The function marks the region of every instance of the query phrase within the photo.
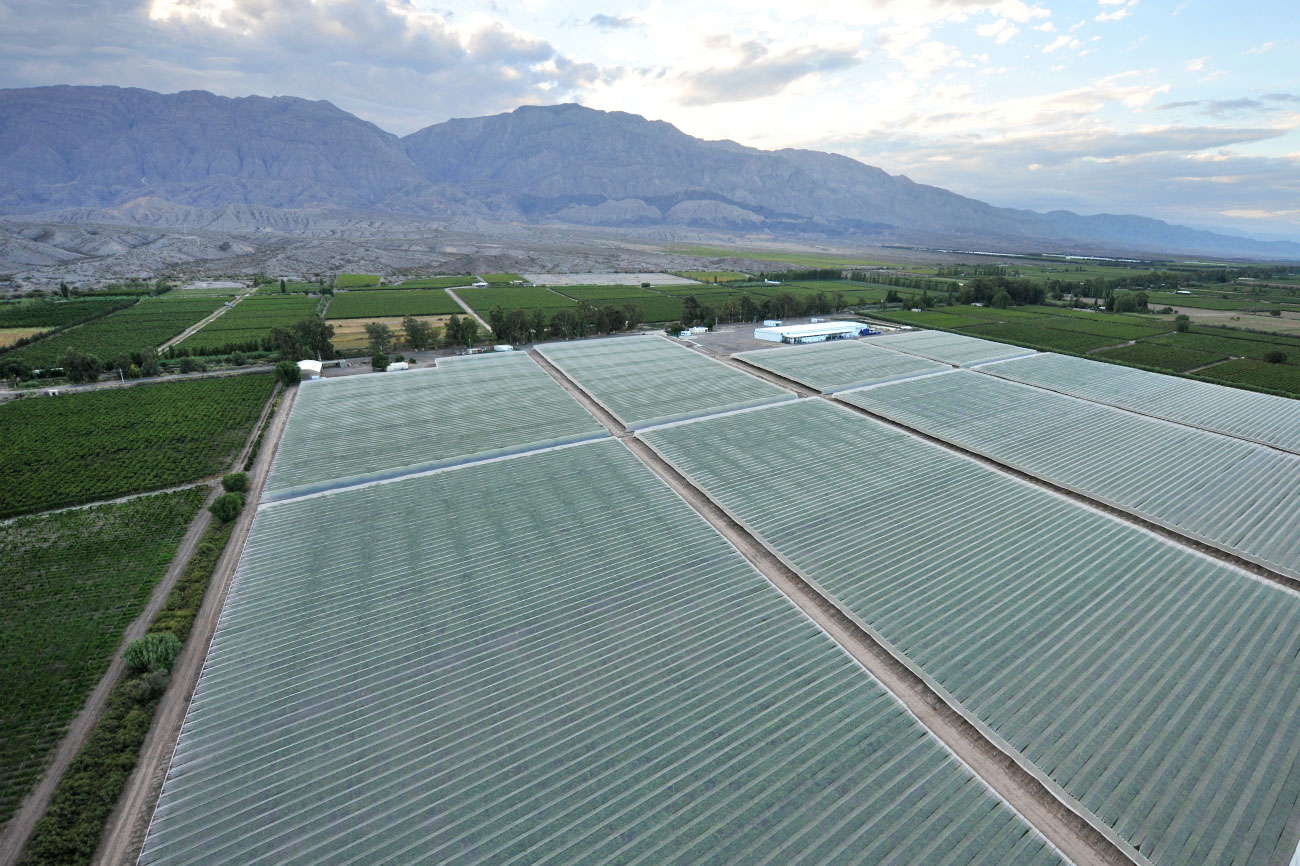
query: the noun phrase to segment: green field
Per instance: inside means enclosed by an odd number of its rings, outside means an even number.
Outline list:
[[[563,286],[552,289],[571,298],[598,307],[635,305],[641,309],[644,322],[666,322],[680,319],[682,311],[681,299],[658,292],[630,286]],[[702,299],[702,303],[712,303]]]
[[[112,363],[123,355],[154,349],[218,309],[223,302],[217,298],[169,294],[164,296],[143,298],[135,305],[87,323],[58,333],[25,347],[13,351],[11,355],[37,369],[56,367],[67,352],[74,350],[95,356],[105,363]]]
[[[104,671],[120,642],[123,629],[141,612],[152,590],[166,570],[187,527],[209,492],[205,486],[141,497],[124,502],[22,518],[0,526],[0,689],[8,696],[0,710],[0,823],[6,821],[41,771],[49,753]]]
[[[514,309],[529,311],[539,309],[547,313],[577,306],[577,302],[556,292],[546,288],[537,286],[508,286],[458,290],[456,294],[467,303],[481,316],[485,318],[492,309],[498,306],[507,311]]]
[[[358,288],[363,287],[378,286],[381,281],[381,275],[357,274],[339,274],[336,278],[336,284],[338,288]]]
[[[713,271],[691,270],[689,271],[674,271],[675,275],[705,283],[722,283],[749,279],[748,275],[735,271]]]
[[[1251,359],[1237,359],[1218,364],[1198,374],[1208,379],[1245,384],[1300,395],[1300,366],[1289,364],[1273,364]]]
[[[402,316],[446,315],[463,313],[462,309],[446,292],[438,290],[380,291],[342,292],[336,294],[326,310],[326,319],[371,318]]]
[[[1090,356],[1098,359],[1123,362],[1179,372],[1184,372],[1223,360],[1227,356],[1221,353],[1211,353],[1152,342],[1138,342],[1132,345],[1126,345],[1095,352]]]
[[[436,276],[410,279],[397,283],[390,287],[398,289],[440,289],[470,285],[475,279],[469,275],[449,275],[445,276]]]
[[[1059,330],[1023,322],[981,324],[961,327],[959,333],[1041,349],[1077,353],[1085,353],[1120,342],[1113,337],[1072,331]]]
[[[270,333],[271,328],[276,326],[289,327],[302,319],[314,315],[321,304],[321,298],[299,294],[275,294],[265,296],[253,295],[238,303],[180,344],[193,352],[219,353],[259,342]]]
[[[0,328],[63,328],[129,306],[134,302],[128,299],[110,298],[88,298],[63,301],[47,300],[7,302],[0,303]]]
[[[1223,293],[1183,295],[1163,292],[1149,293],[1149,303],[1151,307],[1158,308],[1166,306],[1177,307],[1188,307],[1213,310],[1265,310],[1284,306],[1267,298],[1219,297]]]
[[[272,390],[273,377],[266,373],[196,379],[13,401],[0,406],[0,518],[173,486],[223,472],[248,435]]]

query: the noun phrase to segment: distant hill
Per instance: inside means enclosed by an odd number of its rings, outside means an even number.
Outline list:
[[[994,206],[882,171],[843,156],[805,150],[764,151],[729,142],[696,140],[668,124],[621,112],[602,112],[575,105],[521,108],[507,114],[446,121],[400,139],[330,104],[289,97],[222,98],[200,90],[166,95],[138,89],[58,86],[0,91],[0,212],[26,213],[83,208],[117,208],[145,198],[151,214],[164,202],[201,208],[296,209],[356,208],[414,216],[470,214],[491,219],[615,227],[693,226],[724,230],[756,230],[778,236],[821,236],[891,243],[913,243],[1010,250],[1074,250],[1285,258],[1300,258],[1300,244],[1217,234],[1135,216],[1084,216],[1064,211],[1043,214]]]

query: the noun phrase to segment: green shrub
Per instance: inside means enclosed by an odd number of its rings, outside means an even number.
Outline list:
[[[1286,362],[1288,356],[1284,351],[1278,350],[1270,350],[1264,354],[1263,360],[1267,363],[1274,364],[1281,364]]]
[[[209,507],[209,511],[223,523],[233,522],[238,516],[244,504],[244,498],[242,494],[237,492],[228,492],[216,498]]]
[[[295,362],[285,360],[280,362],[276,365],[275,372],[278,381],[286,387],[292,386],[300,383],[301,379],[301,370]]]
[[[228,493],[244,493],[248,491],[250,484],[248,476],[245,472],[236,472],[225,475],[222,479],[222,487]]]
[[[172,632],[148,633],[129,644],[125,650],[124,657],[129,670],[133,673],[141,673],[157,670],[168,671],[181,649],[181,642]]]

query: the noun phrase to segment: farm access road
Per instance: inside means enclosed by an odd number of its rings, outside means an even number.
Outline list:
[[[1118,834],[981,722],[883,638],[773,550],[766,543],[595,401],[582,387],[544,357],[530,350],[529,354],[615,436],[735,547],[763,576],[847,652],[956,757],[1028,823],[1077,866],[1151,866],[1150,862]],[[801,387],[802,399],[814,396]]]
[[[10,866],[17,861],[37,821],[45,812],[57,787],[72,761],[90,736],[102,715],[109,695],[125,670],[124,652],[127,645],[144,635],[193,555],[213,517],[206,507],[217,497],[219,488],[215,486],[184,536],[168,569],[153,591],[143,611],[126,629],[108,668],[65,733],[41,777],[0,833],[0,866]],[[231,465],[238,467],[243,465],[281,388],[277,383],[243,447]],[[124,501],[139,495],[153,495],[164,491],[149,491],[111,501]],[[210,479],[173,489],[213,483]],[[104,503],[98,502],[72,508],[82,508]]]
[[[250,489],[243,509],[215,569],[189,637],[171,672],[171,681],[158,706],[137,763],[109,819],[92,863],[96,866],[107,864],[134,866],[141,850],[195,688],[254,519],[269,469],[297,393],[296,387],[284,390],[284,399],[266,427],[263,442],[250,473]],[[261,426],[259,421],[240,460],[247,460],[247,452]]]

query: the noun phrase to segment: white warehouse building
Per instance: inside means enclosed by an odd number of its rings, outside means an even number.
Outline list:
[[[870,327],[864,323],[843,321],[821,321],[812,323],[755,328],[754,335],[756,339],[774,342],[794,344],[810,343],[841,339],[848,339],[873,333]]]

